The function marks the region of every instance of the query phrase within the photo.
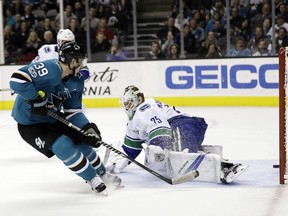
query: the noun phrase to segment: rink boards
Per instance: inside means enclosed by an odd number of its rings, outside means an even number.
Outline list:
[[[113,62],[87,63],[92,77],[86,82],[83,94],[85,107],[115,107],[119,106],[119,98],[125,87],[132,84],[138,86],[144,93],[146,97],[155,97],[167,103],[177,106],[278,106],[279,70],[278,57],[268,58],[232,58],[193,60],[145,61]],[[0,66],[0,89],[5,89],[9,88],[9,79],[12,73],[23,65],[14,65],[12,66]],[[0,91],[0,109],[11,109],[16,95],[12,96],[10,91]]]

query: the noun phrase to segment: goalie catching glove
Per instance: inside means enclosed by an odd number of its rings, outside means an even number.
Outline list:
[[[82,139],[83,142],[93,147],[94,147],[98,148],[101,144],[102,139],[101,134],[96,124],[94,123],[88,123],[82,127],[82,129],[85,133],[85,135]]]
[[[165,149],[164,150],[159,146],[152,145],[142,144],[142,146],[145,152],[145,160],[144,164],[151,169],[156,170],[164,170],[165,168],[166,163],[169,156],[169,150]]]

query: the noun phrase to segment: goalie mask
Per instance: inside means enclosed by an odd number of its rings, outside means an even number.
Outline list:
[[[126,87],[120,99],[120,104],[124,109],[130,120],[131,119],[132,119],[139,104],[140,104],[145,101],[144,96],[144,95],[136,86],[132,85],[131,85],[127,87]]]
[[[75,42],[75,37],[73,33],[70,29],[60,29],[57,35],[57,41],[58,47],[62,47],[61,46],[63,43],[72,41]]]
[[[75,71],[82,65],[83,61],[87,59],[87,55],[86,50],[80,47],[77,43],[72,41],[73,42],[66,42],[63,44],[62,45],[59,50],[59,61],[67,65],[73,72],[74,76],[76,76],[79,71],[80,70]],[[72,69],[71,67],[71,63],[74,58],[77,62],[78,63],[77,66],[72,66]]]

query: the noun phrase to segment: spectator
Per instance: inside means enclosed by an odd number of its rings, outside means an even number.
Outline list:
[[[42,45],[47,44],[55,44],[57,43],[56,39],[55,39],[52,31],[50,30],[46,30],[43,35]]]
[[[32,13],[32,6],[29,4],[24,4],[24,13],[22,17],[21,18],[21,19],[26,21],[28,25],[29,29],[32,28],[34,28],[36,26],[37,22],[35,17]]]
[[[24,47],[29,34],[29,29],[28,25],[26,21],[21,21],[21,24],[18,30],[16,31],[15,36],[15,41],[14,43],[16,47],[18,53],[21,53],[22,52],[22,48]]]
[[[121,36],[125,37],[126,34],[128,30],[127,28],[129,24],[127,21],[126,16],[122,13],[124,12],[119,11],[117,2],[115,0],[111,0],[110,3],[110,9],[109,7],[106,13],[107,26],[118,31]]]
[[[245,18],[242,20],[241,27],[239,30],[238,28],[236,29],[241,31],[235,33],[238,34],[236,35],[243,37],[247,43],[251,38],[253,33],[253,31],[251,27],[249,19]]]
[[[159,59],[166,59],[166,57],[164,53],[162,51],[160,47],[160,46],[159,42],[155,41],[152,41],[151,44],[150,51],[146,54],[145,58],[146,60]]]
[[[178,32],[179,33],[180,32],[178,28],[175,27],[175,20],[174,18],[170,16],[167,20],[167,24],[158,31],[156,35],[157,35],[157,37],[160,41],[161,45],[162,44],[166,41],[168,34],[169,30],[172,34],[174,38]]]
[[[245,42],[244,38],[240,37],[239,37],[236,42],[236,44],[235,48],[230,49],[230,56],[233,57],[242,57],[251,56],[252,54],[250,49],[245,47]]]
[[[110,50],[108,55],[107,56],[106,60],[109,61],[115,61],[122,60],[126,60],[127,58],[126,54],[120,49],[117,43],[113,43]]]
[[[38,49],[40,48],[42,44],[41,40],[38,36],[36,31],[34,30],[30,30],[29,34],[24,47],[23,46],[22,53],[23,55],[21,59],[20,58],[21,63],[26,63],[30,62],[36,57],[38,53]]]
[[[15,16],[14,16],[11,8],[9,7],[8,6],[5,10],[4,19],[4,26],[8,25],[12,27],[13,26],[16,24],[16,20]]]
[[[194,36],[191,32],[188,24],[184,24],[183,29],[183,34],[184,46],[184,50],[185,54],[192,54],[197,52],[195,46],[195,42],[196,40]],[[181,39],[181,34],[179,33],[181,32],[177,33],[174,40],[178,45],[180,47],[181,47],[180,43]]]
[[[56,33],[55,29],[52,25],[50,18],[46,17],[44,20],[44,21],[43,25],[37,25],[37,26],[36,30],[39,36],[42,41],[44,40],[44,34],[46,31],[50,31],[52,33],[53,39],[57,40],[56,39]]]
[[[161,45],[161,49],[164,54],[167,55],[168,55],[170,47],[170,46],[174,44],[174,39],[173,35],[171,31],[168,31],[167,38],[165,42]]]
[[[263,30],[263,34],[266,36],[271,38],[270,34],[269,36],[268,33],[270,31],[271,27],[271,22],[269,18],[265,18],[262,25]]]
[[[99,32],[96,34],[96,38],[93,42],[92,40],[91,47],[92,54],[93,53],[107,51],[111,48],[111,44],[109,42],[106,38],[103,32]]]
[[[88,13],[90,27],[91,27],[93,31],[95,31],[99,24],[100,20],[99,18],[96,18],[95,14],[96,16],[96,13],[95,8],[91,7],[90,6]],[[80,26],[82,29],[85,24],[86,26],[86,17],[84,17],[81,20],[81,24]]]
[[[174,25],[177,29],[178,27],[179,32],[181,29],[181,14],[178,14],[175,20],[175,25]],[[183,24],[188,24],[189,23],[188,18],[183,18]]]
[[[236,31],[239,32],[241,31],[242,23],[242,22],[244,19],[244,17],[240,15],[239,14],[239,10],[238,8],[234,6],[235,7],[232,7],[231,11],[230,24],[234,26]]]
[[[70,29],[73,33],[75,37],[75,40],[78,41],[79,39],[80,30],[78,22],[78,19],[76,18],[71,18],[68,25],[68,29]]]
[[[105,13],[106,9],[105,5],[101,4],[99,4],[96,6],[95,17],[99,19],[104,18],[106,18],[106,14]]]
[[[218,11],[215,11],[212,18],[209,20],[205,29],[205,35],[207,36],[209,31],[213,31],[215,27],[215,22],[218,21],[220,22],[222,26],[225,26],[225,20],[223,19]]]
[[[202,45],[204,49],[204,52],[205,54],[210,44],[215,44],[216,47],[217,45],[217,49],[220,50],[221,50],[221,45],[220,41],[216,38],[215,33],[213,31],[209,31],[211,32],[208,32],[208,36],[207,37],[203,43]],[[203,53],[203,50],[202,51]]]
[[[261,38],[258,44],[258,50],[252,55],[255,56],[270,56],[272,55],[270,51],[269,52],[268,47],[266,43],[267,43],[266,40],[262,39]]]
[[[78,23],[78,20],[76,16],[72,11],[73,11],[73,9],[71,5],[66,5],[65,8],[65,10],[63,14],[64,29],[67,28],[68,28],[69,24],[71,18],[75,18],[77,21]],[[56,31],[57,33],[60,28],[60,12],[55,18],[55,25]]]
[[[198,25],[200,26],[204,29],[205,29],[210,18],[210,15],[208,10],[206,9],[204,8],[206,7],[199,7],[199,14]],[[197,14],[196,12],[196,16],[197,18]],[[203,27],[202,25],[203,23]]]
[[[205,58],[218,58],[222,57],[221,53],[219,52],[217,47],[216,45],[212,43],[213,44],[209,44],[207,50],[207,54],[206,52]]]
[[[83,7],[81,1],[77,0],[74,2],[73,15],[74,13],[77,18],[77,22],[80,24],[82,20],[83,17],[84,19],[85,15],[85,7]]]
[[[247,49],[248,48],[251,50],[252,54],[253,55],[256,51],[257,53],[258,48],[258,44],[261,39],[263,39],[267,41],[266,44],[270,44],[270,38],[264,35],[262,26],[258,26],[257,28],[256,26],[255,32],[255,36],[253,36],[250,40],[247,45]]]
[[[4,28],[3,37],[4,35],[4,45],[5,51],[7,55],[7,61],[9,60],[9,64],[10,63],[14,60],[11,59],[14,59],[15,53],[16,48],[14,44],[15,39],[15,35],[13,31],[11,26],[7,25]],[[11,58],[8,58],[8,57],[9,55],[10,57]]]
[[[254,29],[258,26],[262,26],[262,24],[265,18],[267,18],[271,20],[272,16],[271,18],[271,7],[269,3],[265,3],[262,8],[261,13],[257,13],[257,14],[250,18],[250,22],[251,22],[252,29]]]
[[[278,30],[278,36],[276,38],[276,53],[279,53],[280,48],[283,47],[287,47],[288,45],[288,40],[287,31],[284,27],[280,27]]]
[[[286,30],[287,32],[288,30],[288,23],[286,22],[285,21],[284,16],[280,15],[279,14],[276,18],[275,32],[275,36],[273,37],[277,37],[278,35],[277,36],[277,31],[280,27],[284,27]],[[273,31],[272,27],[271,27],[267,35],[269,35],[272,39],[272,31]]]
[[[285,3],[281,2],[279,5],[279,13],[276,13],[276,15],[280,15],[283,16],[285,21],[287,21],[288,20],[288,16],[287,5],[286,7]]]
[[[24,14],[24,8],[23,4],[21,0],[13,0],[15,1],[11,1],[11,4],[10,2],[9,7],[13,9],[13,14]]]
[[[195,39],[195,48],[198,52],[200,49],[201,45],[201,41],[205,40],[205,32],[203,28],[199,26],[197,26],[197,23],[195,19],[193,18],[191,18],[189,22],[190,26],[190,30]]]
[[[214,26],[213,32],[215,33],[216,38],[220,41],[222,41],[222,39],[225,35],[226,37],[226,30],[224,26],[223,26],[219,20],[217,21],[215,21]]]
[[[169,49],[169,53],[167,55],[167,59],[179,59],[180,54],[180,50],[179,46],[175,43],[171,45]]]
[[[20,28],[22,20],[21,18],[21,14],[17,13],[15,15],[15,21],[16,21],[14,25],[12,27],[13,31],[15,32]]]
[[[116,37],[115,40],[118,40],[116,35],[115,34],[112,29],[107,26],[107,22],[106,18],[101,18],[99,22],[98,28],[96,28],[96,32],[95,33],[97,36],[98,32],[103,32],[103,35],[104,33],[106,39],[111,43],[114,38],[115,37]]]

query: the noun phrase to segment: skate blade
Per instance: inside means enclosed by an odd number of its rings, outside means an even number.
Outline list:
[[[237,178],[250,166],[246,165],[242,165],[240,169],[236,171],[238,172],[236,174],[232,173],[231,172],[231,176],[228,175],[226,178],[226,182],[229,183],[233,182],[236,178]]]

